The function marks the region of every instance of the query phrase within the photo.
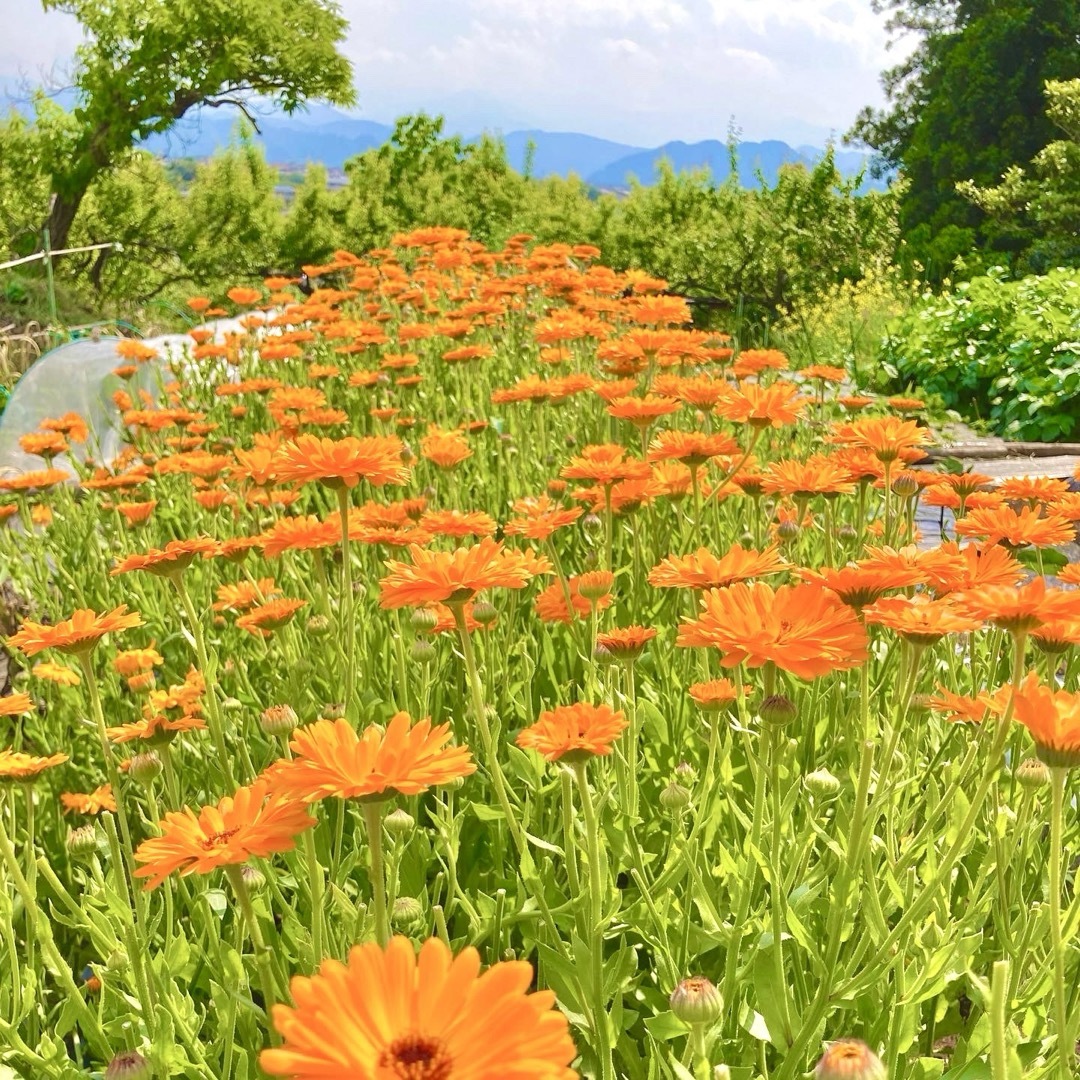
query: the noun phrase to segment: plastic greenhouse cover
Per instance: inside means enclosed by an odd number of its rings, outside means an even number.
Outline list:
[[[161,360],[140,364],[137,373],[126,382],[112,372],[124,362],[115,351],[121,337],[88,338],[65,343],[40,356],[27,370],[13,387],[9,402],[0,417],[0,477],[45,468],[42,458],[26,454],[19,445],[19,437],[38,430],[42,420],[75,411],[85,420],[91,433],[86,445],[72,444],[72,450],[82,460],[90,453],[98,464],[110,465],[125,443],[120,413],[112,398],[116,390],[125,388],[137,402],[139,389],[145,389],[159,400],[161,386],[172,378],[165,361],[183,357],[193,342],[187,335],[179,334],[143,339],[143,343],[158,350]],[[197,377],[213,376],[215,381],[236,376],[221,362],[206,368],[192,364],[191,373]],[[241,329],[237,320],[223,320],[205,325],[217,334]],[[64,457],[56,459],[55,466],[64,468]]]

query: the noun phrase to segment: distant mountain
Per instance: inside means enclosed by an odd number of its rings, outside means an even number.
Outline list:
[[[646,185],[655,181],[661,160],[667,159],[677,172],[707,169],[718,183],[726,180],[730,174],[730,157],[728,145],[715,139],[691,144],[680,141],[669,142],[653,150],[643,150],[618,159],[587,176],[590,185],[609,190],[626,190],[632,177]],[[770,184],[775,182],[780,166],[786,164],[800,164],[810,168],[823,154],[822,149],[806,147],[794,148],[781,141],[769,140],[761,142],[740,142],[737,148],[737,174],[740,185],[753,188],[759,184],[759,174]],[[857,174],[866,162],[866,154],[850,151],[837,151],[835,160],[839,171],[846,176]],[[863,186],[868,189],[875,185],[867,179]]]
[[[585,179],[616,161],[645,151],[641,148],[576,133],[558,133],[539,130],[512,131],[502,137],[510,164],[519,171],[524,171],[527,148],[530,142],[535,146],[531,174],[539,179],[554,175],[565,176],[573,173]]]

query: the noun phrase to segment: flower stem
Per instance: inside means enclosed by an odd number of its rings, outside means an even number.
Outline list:
[[[1074,1040],[1070,1033],[1070,1026],[1066,1006],[1065,973],[1065,951],[1062,931],[1061,908],[1063,848],[1063,813],[1065,788],[1069,769],[1057,767],[1051,769],[1052,788],[1049,878],[1050,922],[1054,972],[1054,1005],[1058,1052],[1058,1073],[1063,1078],[1073,1076]]]
[[[389,942],[390,934],[386,898],[386,881],[382,837],[382,802],[370,801],[362,801],[361,808],[365,821],[368,839],[370,856],[370,873],[375,919],[375,933],[378,944],[384,949]]]
[[[349,490],[343,486],[337,490],[337,497],[341,531],[342,559],[342,607],[346,652],[346,663],[344,689],[344,704],[346,715],[355,720],[353,704],[355,681],[355,599],[353,593],[351,560],[348,517],[349,513]]]
[[[992,971],[990,1006],[991,1048],[991,1080],[1009,1080],[1006,1034],[1009,960],[1001,960],[994,963]]]
[[[270,951],[263,936],[254,908],[249,889],[243,879],[241,866],[234,864],[224,868],[241,910],[246,924],[254,952],[261,993],[263,997],[268,1029],[270,1033],[271,1041],[276,1044],[278,1040],[272,1021],[272,1011],[276,998],[274,987],[273,975],[270,964]]]

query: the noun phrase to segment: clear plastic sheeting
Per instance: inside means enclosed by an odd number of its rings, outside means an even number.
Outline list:
[[[91,433],[85,445],[72,444],[72,452],[84,460],[89,454],[97,464],[110,465],[125,443],[121,417],[112,395],[124,388],[138,404],[139,390],[146,390],[159,401],[162,387],[171,377],[168,362],[182,359],[193,344],[189,336],[180,334],[143,339],[143,343],[157,350],[160,359],[140,364],[134,377],[124,381],[112,372],[126,362],[115,351],[121,339],[116,337],[89,338],[65,343],[38,358],[15,384],[8,404],[0,416],[0,477],[45,468],[42,458],[26,454],[19,445],[20,436],[37,431],[45,418],[58,418],[72,411],[83,417]],[[216,335],[242,330],[238,320],[232,319],[206,324]],[[225,363],[210,364],[213,372],[199,368],[197,377],[213,376],[216,381],[230,377]],[[54,464],[63,469],[65,458],[57,458]]]

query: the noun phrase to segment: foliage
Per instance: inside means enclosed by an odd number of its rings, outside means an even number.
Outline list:
[[[122,163],[134,145],[152,134],[165,132],[195,106],[235,106],[244,111],[252,97],[266,98],[292,113],[308,98],[322,98],[345,105],[353,100],[350,64],[336,49],[348,26],[334,0],[252,0],[243,6],[243,19],[238,21],[236,4],[227,0],[45,0],[45,6],[76,17],[87,38],[77,51],[74,80],[77,102],[62,152],[50,155],[45,163],[55,201],[49,220],[57,247],[63,246],[82,200],[96,176]]]
[[[986,420],[996,433],[1013,438],[1043,440],[1080,438],[1080,271],[1058,268],[1045,275],[1009,281],[1002,270],[964,282],[941,295],[925,294],[921,303],[889,327],[883,346],[883,361],[901,382],[914,384],[927,393],[940,395],[947,405],[964,414]]]
[[[917,35],[918,45],[907,59],[884,74],[883,82],[890,104],[887,110],[864,109],[853,129],[853,138],[877,150],[887,165],[901,169],[910,182],[901,200],[900,219],[913,269],[917,263],[928,279],[938,284],[951,273],[956,257],[964,255],[972,269],[1011,259],[1039,234],[986,234],[981,212],[955,190],[958,182],[992,183],[1010,167],[1026,163],[1054,138],[1053,124],[1042,113],[1042,88],[1045,80],[1080,77],[1080,52],[1077,48],[1080,5],[1074,0],[874,0],[877,11],[890,11],[890,28],[897,34]],[[967,256],[972,249],[990,249],[981,259]]]
[[[1010,244],[1027,244],[1022,251],[1023,260],[1039,273],[1056,266],[1080,263],[1080,233],[1076,227],[1080,216],[1080,78],[1067,81],[1049,81],[1046,85],[1046,115],[1067,137],[1050,143],[1035,156],[1027,170],[1019,165],[1007,169],[997,185],[982,187],[969,180],[958,184],[958,191],[988,215],[987,234],[1008,237]]]

